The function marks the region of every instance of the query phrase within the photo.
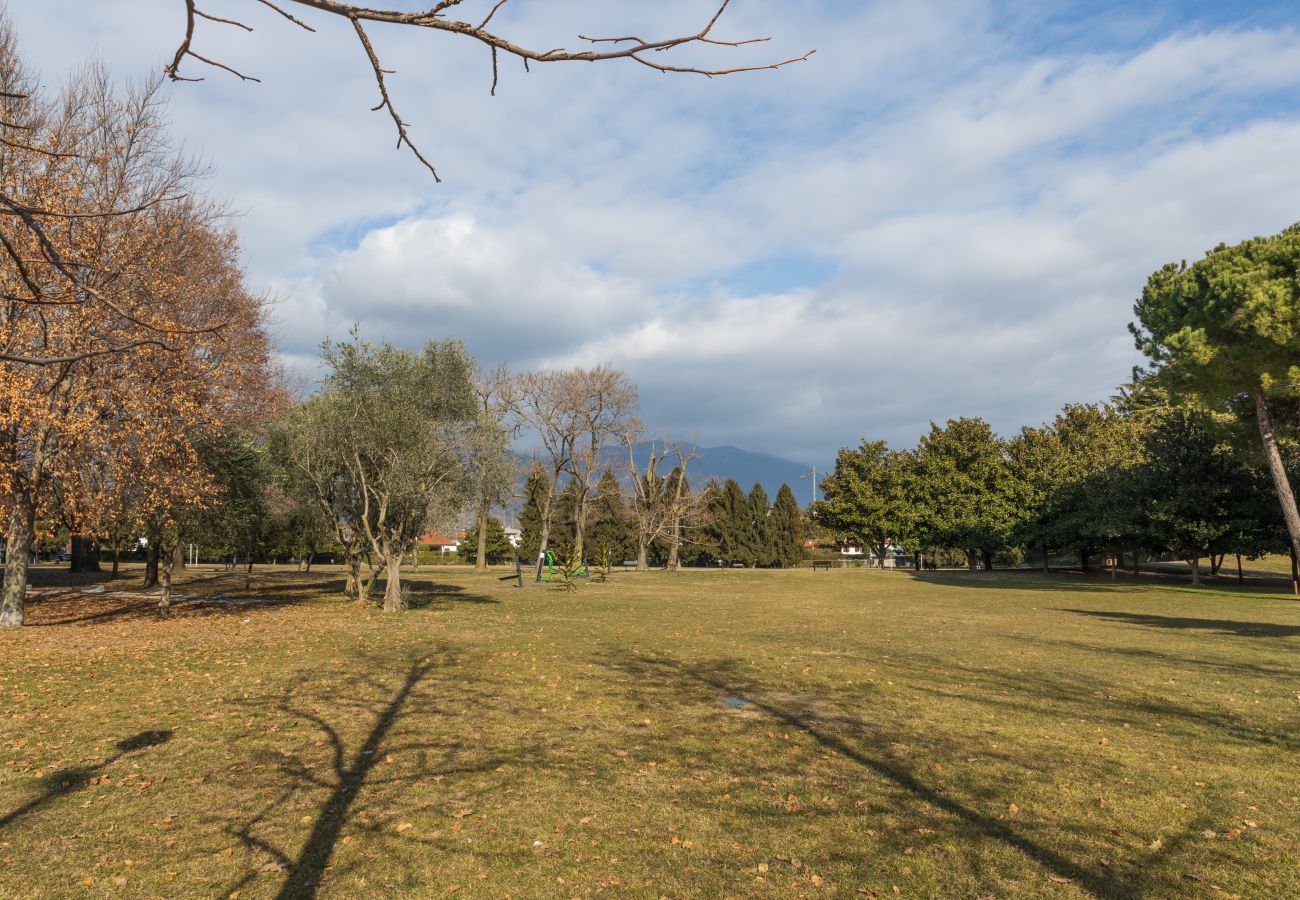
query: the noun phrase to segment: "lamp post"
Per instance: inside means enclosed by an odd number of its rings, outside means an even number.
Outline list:
[[[817,472],[814,465],[810,470],[810,472],[800,476],[801,479],[808,478],[812,478],[812,501],[814,504],[817,500]]]

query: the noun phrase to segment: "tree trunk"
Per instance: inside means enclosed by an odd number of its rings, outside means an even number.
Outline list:
[[[985,550],[982,553],[984,568],[986,572],[991,572],[993,569],[993,556],[991,551]]]
[[[401,552],[389,552],[385,557],[386,569],[386,579],[384,603],[384,612],[406,612],[407,604],[401,590],[400,570],[401,564]]]
[[[120,541],[114,541],[112,549],[112,566],[110,576],[111,580],[119,578],[120,558]]]
[[[361,576],[361,569],[362,559],[360,554],[355,552],[345,552],[345,560],[347,571],[345,593],[359,603],[365,603],[368,598],[364,596],[364,585]]]
[[[1042,546],[1043,562],[1043,570],[1044,574],[1050,574],[1050,564],[1049,549],[1045,542]]]
[[[922,570],[923,561],[922,552],[918,549],[913,555],[913,567],[914,571],[919,572]]]
[[[1244,577],[1242,567],[1242,557],[1241,553],[1235,553],[1236,558],[1238,579],[1239,584],[1244,583]]]
[[[1121,559],[1122,554],[1117,553],[1114,557],[1111,558],[1110,572],[1112,581],[1117,581],[1117,571],[1122,560]]]
[[[159,558],[161,593],[158,605],[160,616],[165,617],[170,616],[172,576],[176,557],[174,550],[168,550],[160,547]]]
[[[1291,563],[1293,595],[1300,596],[1300,565],[1298,565],[1297,554],[1294,547],[1290,553]]]
[[[312,565],[314,560],[314,550],[308,552],[305,563],[305,573],[310,574]]]
[[[637,571],[648,571],[648,542],[643,534],[638,539],[637,561],[636,568]]]
[[[1080,556],[1081,568],[1083,572],[1090,572],[1089,553],[1087,549],[1080,549]]]
[[[185,553],[186,547],[182,539],[177,544],[172,552],[173,560],[173,567],[175,571],[184,571],[188,568]]]
[[[679,567],[679,555],[681,540],[681,520],[675,518],[670,538],[667,569],[670,571],[677,571]]]
[[[159,585],[159,559],[160,555],[158,546],[156,541],[151,541],[146,551],[146,565],[144,579],[144,588],[148,589]]]
[[[1216,576],[1219,574],[1225,554],[1218,554],[1216,558],[1212,551],[1210,555],[1211,569],[1211,576]]]
[[[1191,568],[1191,584],[1194,586],[1199,586],[1202,584],[1200,576],[1200,557],[1198,555],[1191,558],[1189,561]]]
[[[575,534],[573,548],[573,558],[580,567],[584,562],[584,548],[588,500],[585,486],[580,493],[575,504]]]
[[[973,550],[967,550],[968,567],[969,571],[973,572],[977,570],[977,565],[976,552]]]
[[[1281,507],[1290,540],[1293,555],[1300,552],[1300,513],[1297,509],[1295,497],[1280,454],[1266,400],[1261,389],[1253,386],[1249,391],[1255,404],[1258,426],[1268,466]]]
[[[24,494],[20,493],[13,497],[13,505],[9,517],[3,586],[3,590],[0,594],[0,627],[18,627],[23,625],[25,614],[25,600],[34,527],[35,513],[34,503]]]
[[[251,587],[251,583],[254,561],[251,555],[247,564],[245,584],[245,590],[249,590]]]
[[[1133,574],[1135,578],[1140,577],[1140,561],[1141,549],[1136,547],[1133,549]]]
[[[549,540],[549,522],[544,520],[541,529],[540,539],[535,574],[535,581],[539,583],[542,581],[546,560],[547,545]]]
[[[490,511],[490,505],[487,500],[481,500],[480,502],[477,520],[478,534],[475,568],[481,570],[487,570],[487,534]]]
[[[99,556],[99,545],[98,538],[91,536],[72,536],[71,541],[71,559],[69,571],[74,573],[83,572],[97,572],[101,571]]]

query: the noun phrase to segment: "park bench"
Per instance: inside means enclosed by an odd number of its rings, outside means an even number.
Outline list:
[[[833,565],[832,561],[826,560],[820,561],[813,561],[811,566],[813,570],[824,569],[828,570],[832,569]]]

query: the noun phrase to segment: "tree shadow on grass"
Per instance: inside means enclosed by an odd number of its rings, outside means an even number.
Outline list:
[[[91,780],[128,754],[166,743],[172,736],[172,730],[148,730],[118,742],[115,754],[94,765],[77,767],[50,772],[41,779],[42,785],[41,792],[25,804],[0,817],[0,831],[29,814],[63,797],[85,788]]]
[[[454,665],[455,659],[445,649],[421,658],[409,658],[399,683],[377,674],[326,688],[306,674],[273,699],[249,703],[260,717],[305,721],[316,730],[329,758],[326,766],[306,760],[307,747],[297,752],[261,753],[252,769],[271,768],[275,780],[265,788],[276,795],[248,819],[225,823],[226,831],[249,850],[271,858],[269,862],[244,874],[226,893],[239,891],[262,874],[285,871],[285,879],[275,896],[281,900],[307,900],[316,896],[327,870],[336,878],[352,868],[333,859],[345,831],[364,833],[371,841],[368,866],[377,866],[373,859],[387,841],[422,843],[441,851],[450,848],[404,832],[389,818],[395,809],[383,797],[458,775],[491,772],[531,754],[466,747],[451,739],[439,738],[430,721],[441,715],[453,696],[459,703],[473,698],[476,690],[460,682],[443,684],[433,675]],[[325,793],[311,817],[312,828],[295,853],[269,835],[292,811],[293,802],[305,793],[320,794]],[[368,712],[371,721],[358,740],[349,741],[346,732]],[[362,663],[366,671],[382,673],[392,660],[374,659]],[[434,736],[413,741],[402,738],[418,723],[420,733]],[[380,867],[375,874],[399,874]]]
[[[811,737],[819,745],[869,771],[913,799],[946,814],[975,830],[983,840],[995,841],[1018,852],[1038,864],[1054,879],[1071,881],[1092,894],[1105,897],[1139,897],[1147,892],[1142,883],[1160,859],[1172,852],[1177,842],[1170,842],[1163,851],[1146,853],[1130,878],[1102,867],[1085,865],[1035,839],[1028,827],[982,811],[952,796],[938,780],[930,780],[911,763],[894,755],[890,748],[910,744],[925,744],[928,750],[939,750],[933,735],[888,732],[846,712],[823,713],[812,703],[775,699],[783,696],[742,675],[739,664],[730,660],[687,663],[655,655],[620,652],[607,654],[600,659],[605,666],[631,675],[635,685],[653,685],[673,696],[676,703],[691,694],[703,702],[740,701],[745,715],[756,715],[755,724],[763,726],[764,720],[781,722]],[[972,747],[948,747],[945,752],[972,752]],[[749,810],[748,815],[767,814],[761,810]]]
[[[1047,645],[1063,648],[1071,652],[1080,652],[1125,657],[1167,667],[1171,666],[1193,669],[1199,668],[1240,675],[1273,678],[1300,679],[1300,671],[1277,664],[1264,664],[1245,662],[1233,659],[1185,656],[1134,647],[1111,646],[1072,640],[1049,639],[1040,635],[1032,637],[1013,635],[1006,638],[1035,647]]]
[[[1061,608],[1058,611],[1155,628],[1189,630],[1201,630],[1229,636],[1259,638],[1283,638],[1300,636],[1300,625],[1285,625],[1273,623],[1169,616],[1114,611]]]
[[[1130,571],[1120,570],[1114,580],[1108,571],[1054,570],[1050,573],[1030,569],[981,571],[908,572],[909,578],[929,584],[956,588],[1120,594],[1149,591],[1154,588],[1181,589],[1202,596],[1217,594],[1232,596],[1290,590],[1290,580],[1266,577],[1247,577],[1244,583],[1238,584],[1235,573],[1230,577],[1203,575],[1204,586],[1194,587],[1189,584],[1189,575],[1144,569],[1140,577],[1135,578]]]

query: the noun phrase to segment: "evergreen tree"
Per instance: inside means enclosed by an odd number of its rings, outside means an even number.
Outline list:
[[[793,492],[787,484],[782,484],[768,519],[768,531],[774,564],[785,568],[797,566],[803,558],[804,550],[805,519]]]
[[[538,468],[534,468],[530,473],[524,485],[524,503],[520,515],[520,524],[521,534],[519,550],[520,556],[526,560],[536,560],[539,550],[542,530],[542,512],[543,500],[548,492],[547,476]]]
[[[914,460],[912,454],[890,450],[884,441],[864,442],[857,450],[845,448],[838,453],[834,473],[823,481],[823,499],[815,507],[817,520],[842,540],[850,539],[860,546],[869,547],[882,566],[889,546],[905,546],[912,542],[914,533],[915,503],[913,478]]]
[[[488,516],[486,552],[489,563],[498,563],[514,559],[515,549],[506,536],[503,523],[496,517]],[[463,561],[473,564],[476,560],[478,547],[478,530],[476,524],[468,530],[458,548],[458,554]]]
[[[1190,564],[1193,584],[1200,584],[1200,559],[1228,549],[1242,536],[1242,520],[1257,514],[1258,480],[1235,456],[1216,431],[1207,413],[1175,408],[1162,415],[1146,439],[1149,458],[1140,471],[1141,495],[1146,498],[1147,530],[1151,543],[1175,553]]]
[[[1016,514],[1014,486],[1004,444],[981,418],[948,420],[945,428],[932,423],[931,432],[921,439],[917,452],[917,482],[916,497],[919,523],[928,543],[966,551],[969,568],[975,570],[978,557],[982,556],[985,568],[991,568],[992,554],[1006,545]]]
[[[589,514],[587,545],[593,557],[601,552],[604,547],[608,549],[610,559],[616,562],[636,557],[636,535],[618,478],[611,469],[606,469],[599,480]]]
[[[717,556],[727,563],[739,562],[751,566],[754,561],[753,549],[755,545],[752,511],[749,499],[735,479],[727,479],[723,485],[710,493],[708,505],[708,527],[710,545],[716,549]]]
[[[769,520],[771,505],[769,498],[761,483],[755,482],[751,489],[747,498],[751,524],[750,531],[752,543],[749,550],[747,563],[752,567],[758,565],[769,566],[776,563],[776,555]]]

